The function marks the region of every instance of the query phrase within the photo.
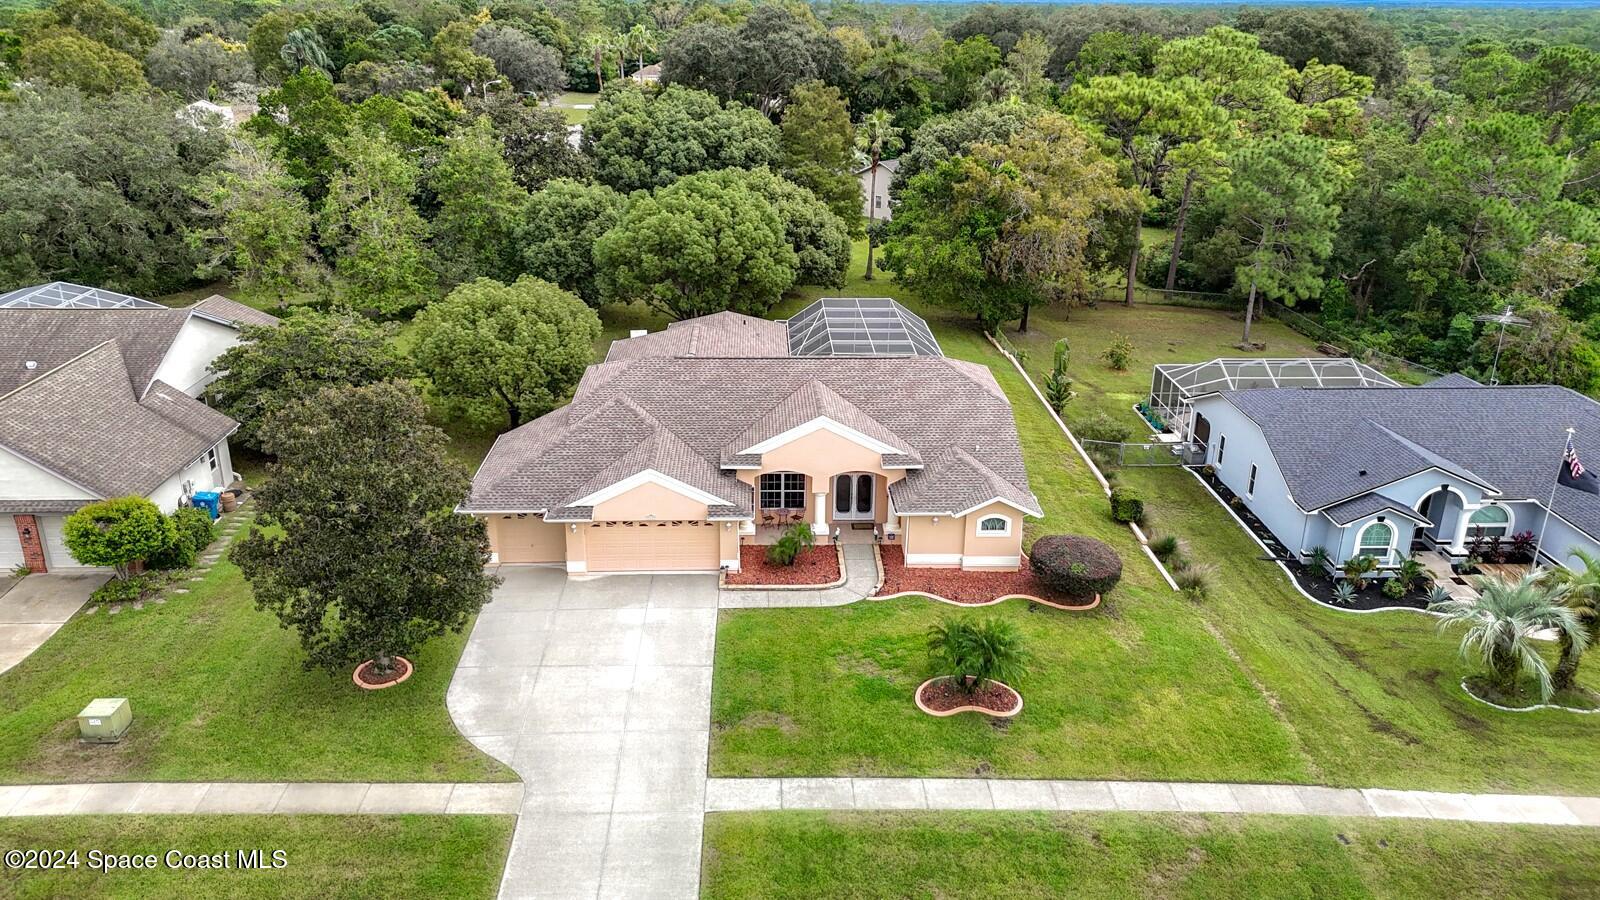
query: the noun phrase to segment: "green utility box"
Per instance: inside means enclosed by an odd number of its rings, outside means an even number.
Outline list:
[[[132,713],[129,701],[124,698],[100,698],[90,702],[78,715],[81,741],[91,743],[114,743],[120,741],[131,724]]]

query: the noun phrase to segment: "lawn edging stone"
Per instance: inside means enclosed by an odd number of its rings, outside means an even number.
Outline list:
[[[1463,692],[1471,699],[1479,703],[1501,711],[1515,713],[1524,713],[1545,710],[1558,711],[1582,715],[1589,715],[1600,714],[1600,707],[1586,709],[1550,703],[1540,703],[1522,707],[1510,707],[1498,704],[1479,696],[1468,686],[1467,679],[1463,679],[1460,683]]]
[[[954,676],[936,676],[926,680],[919,685],[914,694],[914,700],[919,710],[929,715],[937,717],[949,717],[968,712],[976,712],[992,718],[1003,719],[1013,718],[1022,711],[1024,704],[1021,694],[1014,688],[1002,682],[990,679],[990,683],[1008,692],[1015,697],[1015,704],[1011,709],[1003,711],[994,710],[984,706],[969,704],[953,707],[947,710],[936,710],[925,704],[922,698],[923,691],[931,685],[954,680]]]
[[[988,601],[976,602],[965,602],[946,598],[930,592],[922,591],[906,591],[890,594],[874,596],[868,599],[876,601],[884,601],[909,597],[921,597],[959,607],[982,607],[995,605],[1010,600],[1022,600],[1060,610],[1074,612],[1086,612],[1098,608],[1101,603],[1101,595],[1096,594],[1092,602],[1084,605],[1067,605],[1054,602],[1035,596],[1024,594],[1007,594]]]

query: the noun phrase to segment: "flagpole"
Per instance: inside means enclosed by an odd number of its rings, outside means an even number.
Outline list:
[[[1566,430],[1567,438],[1557,470],[1557,476],[1553,482],[1546,506],[1547,513],[1537,538],[1532,563],[1533,569],[1537,570],[1541,565],[1540,555],[1542,550],[1542,542],[1553,515],[1553,505],[1557,487],[1559,486],[1561,467],[1568,465],[1567,458],[1567,453],[1573,446],[1573,440],[1575,433],[1575,428],[1569,426]]]

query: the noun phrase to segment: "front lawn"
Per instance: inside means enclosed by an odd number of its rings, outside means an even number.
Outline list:
[[[304,672],[299,642],[268,613],[259,612],[239,571],[224,559],[198,583],[177,582],[193,592],[136,610],[76,616],[29,658],[0,677],[0,781],[14,783],[153,780],[190,781],[460,781],[515,780],[510,771],[469,744],[456,730],[445,708],[445,695],[466,635],[437,638],[415,655],[417,674],[402,686],[372,693],[356,689],[347,673]],[[91,698],[129,697],[135,720],[125,740],[115,745],[79,745],[74,716]]]
[[[1595,896],[1600,890],[1600,848],[1589,829],[1392,820],[1308,817],[958,812],[857,813],[717,813],[707,818],[703,859],[703,898],[1097,897],[1290,898],[1440,897],[1526,898]]]
[[[515,821],[511,816],[362,816],[219,815],[213,816],[115,816],[0,819],[0,848],[78,850],[79,867],[46,871],[0,868],[0,896],[19,898],[142,898],[162,896],[193,898],[296,898],[369,897],[491,898],[496,895]],[[194,856],[251,850],[285,852],[282,868],[182,870],[165,867],[166,854],[173,849]],[[158,868],[103,873],[89,869],[88,852],[93,848],[112,855],[157,855]]]
[[[1026,524],[1027,541],[1046,533],[1085,533],[1112,543],[1125,560],[1124,579],[1103,610],[1088,614],[1025,613],[1009,603],[974,612],[916,600],[831,609],[724,612],[713,689],[712,771],[717,774],[957,774],[987,763],[991,775],[1269,781],[1448,790],[1591,793],[1600,781],[1600,717],[1559,712],[1505,713],[1467,698],[1458,683],[1476,669],[1458,659],[1456,635],[1436,635],[1432,617],[1406,612],[1361,615],[1318,608],[1299,595],[1280,571],[1187,472],[1174,468],[1121,470],[1122,482],[1142,488],[1154,531],[1177,534],[1193,559],[1215,567],[1209,601],[1192,605],[1166,589],[1127,529],[1110,520],[1105,495],[1019,375],[965,319],[920,304],[886,276],[864,283],[859,243],[845,291],[809,289],[785,301],[776,317],[822,295],[891,296],[927,317],[947,355],[988,364],[1012,400],[1032,485],[1047,515]],[[1131,406],[1144,395],[1154,361],[1197,361],[1230,354],[1240,325],[1223,312],[1173,307],[1104,305],[1097,310],[1036,311],[1031,334],[1011,338],[1031,351],[1027,365],[1037,380],[1048,367],[1054,337],[1070,337],[1079,396],[1068,409],[1069,424],[1101,410],[1139,425]],[[935,724],[917,719],[910,694],[924,673],[923,634],[944,616],[991,613],[1022,619],[1040,661],[1019,687],[1028,705],[1005,732],[958,717]],[[1111,333],[1127,333],[1139,348],[1129,372],[1113,373],[1096,357]],[[1257,332],[1272,356],[1305,353],[1311,344],[1274,322]],[[1580,676],[1586,686],[1600,689],[1600,666],[1591,660]]]

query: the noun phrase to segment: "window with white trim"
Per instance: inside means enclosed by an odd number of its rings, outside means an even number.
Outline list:
[[[213,447],[207,451],[206,457],[209,468],[214,477],[219,474],[220,462],[217,448]]]
[[[1256,485],[1258,469],[1253,463],[1250,467],[1246,493],[1248,496],[1253,497],[1254,490]]]
[[[805,496],[806,492],[805,475],[798,473],[769,473],[759,476],[759,501],[761,509],[802,509],[806,506]]]
[[[1217,454],[1216,461],[1217,465],[1221,465],[1224,459],[1226,444],[1226,435],[1219,435],[1217,446]]]
[[[1395,532],[1392,526],[1384,522],[1373,522],[1365,527],[1357,537],[1357,556],[1373,556],[1381,561],[1387,561],[1392,554]]]
[[[1468,520],[1469,530],[1472,535],[1490,538],[1502,538],[1510,534],[1511,520],[1509,510],[1501,506],[1486,506],[1475,511]]]
[[[987,515],[980,518],[977,524],[977,535],[981,537],[1008,537],[1011,533],[1011,518],[1001,515]]]

